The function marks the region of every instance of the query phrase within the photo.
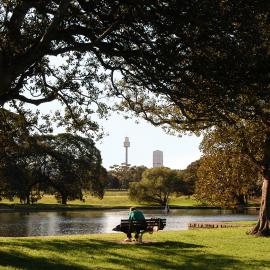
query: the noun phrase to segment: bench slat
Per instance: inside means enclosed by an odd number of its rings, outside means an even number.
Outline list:
[[[150,230],[154,228],[154,227],[158,227],[158,230],[163,230],[163,229],[166,225],[166,219],[156,218],[157,219],[150,218],[152,219],[147,219],[144,221],[133,220],[123,219],[121,220],[121,224],[120,224],[122,228],[128,228],[132,230],[135,230],[136,228],[143,227],[147,226],[146,230]]]

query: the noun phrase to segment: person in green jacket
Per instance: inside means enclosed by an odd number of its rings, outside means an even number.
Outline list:
[[[131,220],[145,220],[145,218],[143,212],[139,210],[135,207],[131,207],[129,212],[128,215],[128,219]]]
[[[128,219],[130,220],[134,220],[145,221],[145,218],[143,212],[139,210],[135,207],[131,207],[128,215]],[[136,241],[140,240],[139,239],[139,237],[140,231],[145,229],[147,225],[146,226],[146,222],[142,227],[137,229],[134,236]],[[132,240],[132,236],[130,231],[128,231],[126,232],[127,236],[127,239],[124,240],[127,242],[131,242]]]

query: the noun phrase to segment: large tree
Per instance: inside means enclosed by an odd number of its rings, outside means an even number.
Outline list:
[[[237,125],[217,127],[204,134],[204,137],[200,146],[203,153],[202,161],[199,170],[199,179],[197,189],[198,197],[208,199],[212,196],[211,201],[220,203],[223,199],[223,203],[228,205],[233,203],[233,201],[240,203],[243,201],[243,197],[252,194],[257,193],[261,180],[262,173],[261,168],[265,158],[264,149],[265,133],[264,126],[254,121],[238,121]],[[260,231],[259,227],[261,223],[258,223],[252,231],[252,233]],[[267,227],[262,232],[267,232]]]
[[[37,186],[41,179],[39,181],[34,177],[33,172],[30,168],[32,163],[38,161],[38,155],[33,156],[33,149],[30,150],[28,142],[29,134],[28,125],[23,117],[14,113],[12,113],[4,109],[0,109],[0,150],[0,168],[1,196],[11,199],[18,197],[22,203],[23,202],[30,203],[30,197],[32,189],[36,186],[37,191]]]
[[[29,136],[23,145],[20,140],[15,147],[6,147],[2,149],[0,165],[0,181],[2,188],[2,196],[8,198],[19,197],[22,202],[30,203],[32,189],[36,191],[46,191],[50,186],[62,204],[66,204],[68,200],[83,199],[84,194],[88,192],[98,197],[102,198],[104,193],[104,189],[107,180],[106,171],[101,165],[101,158],[99,150],[95,147],[94,142],[89,138],[84,138],[76,135],[68,134],[60,134],[56,135]]]
[[[216,153],[207,154],[201,159],[200,166],[198,170],[198,179],[196,183],[195,197],[200,201],[205,202],[209,204],[216,205],[223,207],[242,207],[247,205],[249,196],[254,194],[257,188],[257,185],[259,181],[259,176],[257,168],[241,154],[233,154],[227,151],[219,150],[214,152]]]
[[[6,198],[12,200],[15,198],[19,198],[20,202],[23,203],[29,204],[41,198],[41,187],[46,187],[43,181],[44,179],[37,174],[33,167],[33,162],[37,162],[37,156],[32,156],[28,155],[26,156],[17,156],[16,159],[12,158],[8,158],[3,161],[0,166],[0,179],[1,191],[0,198]]]
[[[93,195],[103,198],[104,192],[104,188],[106,184],[106,171],[101,165],[101,158],[99,150],[95,147],[94,143],[91,139],[69,134],[59,134],[55,136],[42,136],[34,137],[37,143],[38,153],[42,153],[44,158],[43,161],[38,163],[39,168],[40,178],[45,178],[49,186],[52,186],[56,192],[56,197],[60,200],[62,204],[66,204],[68,200],[83,199],[84,193],[89,192]]]
[[[175,11],[179,17],[168,21],[163,30],[169,44],[167,51],[173,50],[173,59],[168,57],[168,71],[160,82],[163,88],[154,90],[151,85],[137,86],[126,81],[118,85],[118,89],[121,89],[124,100],[120,105],[120,109],[131,108],[137,116],[143,117],[155,125],[163,125],[165,129],[178,132],[197,132],[215,127],[234,127],[234,131],[241,131],[244,121],[250,121],[260,129],[261,135],[257,137],[261,146],[261,155],[259,159],[254,159],[250,153],[249,141],[239,144],[242,153],[249,157],[252,162],[258,167],[263,179],[261,208],[258,223],[250,233],[258,235],[270,235],[270,113],[270,93],[269,89],[270,63],[269,4],[261,1],[223,1],[199,1],[179,2]],[[154,92],[148,96],[147,90]],[[170,45],[175,44],[177,49]]]

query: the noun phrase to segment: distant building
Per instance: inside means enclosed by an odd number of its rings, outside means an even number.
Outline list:
[[[128,164],[128,149],[130,146],[130,144],[129,137],[125,137],[124,143],[123,145],[125,149],[125,162],[121,164],[123,165],[126,165],[127,166],[131,164]]]
[[[157,150],[153,152],[153,168],[158,167],[163,167],[163,152],[159,150]]]

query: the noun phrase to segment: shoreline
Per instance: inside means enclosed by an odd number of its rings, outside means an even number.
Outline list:
[[[64,206],[58,205],[60,206],[44,206],[36,205],[38,206],[10,205],[5,205],[4,207],[0,205],[0,213],[17,212],[43,212],[70,211],[88,211],[95,210],[93,211],[112,210],[121,210],[128,209],[132,206],[78,206],[74,206],[70,205]],[[209,209],[226,210],[226,208],[217,207],[213,206],[177,206],[171,205],[170,209]],[[164,207],[156,206],[138,206],[136,207],[143,210],[154,209],[160,210],[164,209]],[[253,210],[257,211],[261,208],[259,207],[244,207],[244,210]]]

